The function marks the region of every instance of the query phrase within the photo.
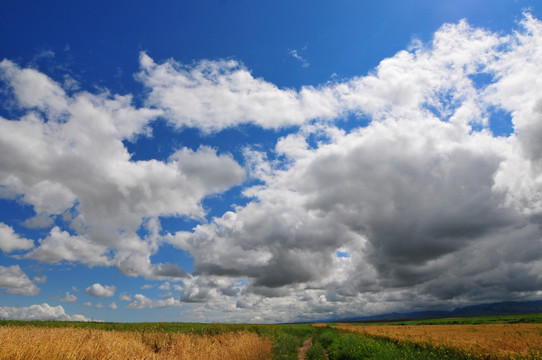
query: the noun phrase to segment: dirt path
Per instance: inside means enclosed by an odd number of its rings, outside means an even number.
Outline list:
[[[308,338],[310,339],[305,340],[302,347],[300,347],[299,358],[299,360],[305,360],[306,356],[306,351],[313,345],[313,341],[312,338]]]

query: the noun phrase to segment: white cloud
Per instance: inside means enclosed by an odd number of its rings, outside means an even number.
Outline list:
[[[47,282],[47,276],[43,275],[38,275],[34,277],[33,281],[36,283],[43,283]]]
[[[18,101],[23,107],[30,108],[39,108],[53,116],[58,116],[62,114],[68,105],[65,92],[58,84],[52,81],[45,75],[34,69],[20,69],[13,63],[7,60],[3,60],[0,64],[0,75],[2,79],[10,84]]]
[[[540,93],[542,89],[542,82],[536,74],[542,73],[542,53],[539,49],[542,44],[542,23],[530,15],[526,15],[522,22],[525,31],[516,34],[516,38],[508,44],[510,50],[502,54],[499,60],[489,66],[499,80],[489,86],[486,92],[489,103],[504,110],[510,114],[514,128],[515,136],[510,139],[514,152],[504,161],[496,178],[495,188],[506,194],[506,204],[526,214],[533,215],[542,213],[542,147],[539,140],[542,135],[542,97]]]
[[[122,301],[132,301],[132,299],[130,295],[126,293],[121,293],[119,296],[119,300]]]
[[[118,309],[118,307],[116,303],[117,302],[112,302],[112,303],[108,305],[108,308],[112,310],[114,310]]]
[[[39,305],[32,305],[28,307],[8,307],[10,306],[0,307],[0,318],[12,320],[46,320],[69,321],[91,321],[82,314],[67,315],[63,307],[59,305],[54,307],[46,303]]]
[[[98,283],[96,283],[91,286],[85,289],[85,293],[92,296],[97,297],[105,298],[114,296],[116,290],[116,286],[103,286]]]
[[[3,252],[8,253],[17,250],[26,250],[30,249],[34,247],[34,242],[29,239],[23,238],[16,234],[12,227],[6,224],[0,222],[0,248]]]
[[[234,60],[202,61],[192,66],[186,66],[170,60],[158,65],[147,54],[142,53],[140,57],[141,71],[138,78],[151,90],[148,100],[149,105],[158,107],[164,110],[164,115],[177,127],[195,127],[207,132],[212,132],[245,123],[253,123],[264,128],[280,128],[285,126],[298,125],[315,118],[333,118],[339,114],[338,102],[329,89],[316,89],[312,87],[305,87],[299,92],[288,89],[281,89],[262,79],[254,78],[248,70]]]
[[[170,298],[157,300],[148,298],[141,294],[135,294],[134,297],[134,301],[127,306],[127,308],[132,309],[156,308],[178,307],[181,306],[181,302],[178,300],[171,297]]]
[[[217,155],[216,151],[210,147],[202,146],[196,151],[184,148],[174,153],[170,158],[170,162],[176,165],[182,174],[184,174],[190,193],[194,194],[201,198],[206,192],[217,193],[227,190],[231,185],[236,184],[243,180],[245,175],[244,171],[230,155]]]
[[[0,61],[0,80],[10,89],[14,105],[21,110],[22,116],[17,119],[0,119],[0,181],[1,195],[10,199],[18,198],[33,207],[38,216],[25,222],[29,227],[47,226],[56,215],[62,214],[72,230],[56,225],[35,250],[27,254],[29,258],[51,263],[66,260],[91,265],[116,265],[122,273],[133,276],[141,275],[154,279],[183,276],[183,271],[173,264],[151,264],[148,259],[158,250],[159,236],[140,238],[137,233],[148,219],[155,219],[159,216],[186,216],[200,218],[206,213],[200,203],[206,195],[224,191],[244,180],[244,170],[227,154],[218,154],[214,149],[203,147],[195,151],[181,148],[166,160],[133,161],[122,141],[134,141],[139,136],[150,136],[148,124],[162,114],[162,110],[133,107],[131,95],[113,95],[106,91],[95,95],[81,90],[69,96],[58,83],[34,69],[23,69],[9,60]],[[29,246],[29,242],[18,241],[19,246]],[[3,237],[1,245],[10,246]]]
[[[85,302],[84,301],[83,305],[88,307],[92,307],[92,303],[89,301]]]
[[[145,52],[140,55],[141,71],[138,78],[151,90],[147,104],[164,110],[164,115],[177,127],[195,127],[207,132],[214,132],[241,124],[251,123],[269,129],[274,129],[303,124],[315,120],[332,120],[352,113],[370,115],[377,121],[388,115],[401,116],[417,111],[419,106],[425,103],[432,105],[436,111],[446,114],[454,102],[463,102],[463,111],[456,111],[456,121],[467,122],[476,118],[479,114],[478,104],[468,101],[472,94],[468,75],[479,71],[479,67],[494,59],[498,51],[498,46],[507,40],[481,30],[472,28],[463,21],[456,25],[445,25],[435,35],[433,43],[427,48],[415,48],[412,52],[402,51],[390,58],[383,60],[373,73],[364,77],[356,77],[330,87],[326,84],[319,87],[305,86],[298,91],[290,89],[281,89],[263,79],[253,77],[247,69],[234,60],[202,61],[191,66],[183,65],[171,60],[158,65]],[[452,97],[447,105],[438,101],[438,97],[446,94]],[[291,55],[303,61],[298,51],[292,51]]]
[[[146,290],[154,288],[155,285],[151,284],[144,284],[146,285],[142,285],[141,288],[142,290]]]
[[[236,286],[235,281],[226,277],[214,276],[191,276],[183,279],[183,286],[177,289],[182,290],[181,301],[187,303],[199,303],[219,301],[222,300],[239,295],[242,290]]]
[[[134,249],[119,251],[116,256],[115,262],[117,267],[120,272],[126,275],[133,276],[141,275],[148,279],[159,280],[173,278],[181,278],[187,273],[178,266],[179,265],[168,263],[151,264],[150,257],[152,251],[156,251],[156,245],[152,245],[150,249]]]
[[[104,305],[101,303],[97,303],[95,306],[95,308],[102,309],[100,308],[104,308]]]
[[[23,224],[28,228],[47,228],[53,224],[54,222],[54,218],[55,217],[44,214],[39,214],[35,216],[26,220],[25,220]]]
[[[159,286],[158,289],[163,290],[170,290],[171,287],[169,282],[165,282]]]
[[[5,293],[20,295],[26,295],[30,296],[39,294],[40,290],[28,277],[21,269],[19,265],[13,265],[8,267],[0,266],[0,289],[5,289]]]
[[[49,235],[44,239],[39,240],[39,246],[35,249],[25,255],[25,257],[49,263],[56,263],[63,260],[70,261],[77,261],[91,266],[100,265],[107,265],[111,264],[111,260],[105,254],[107,251],[107,247],[103,245],[94,243],[92,240],[85,236],[72,236],[66,231],[62,231],[58,226],[54,226],[51,230]]]
[[[67,302],[73,302],[77,301],[78,297],[68,292],[66,292],[64,297],[62,298],[57,298],[58,301]]]
[[[303,67],[305,68],[310,66],[310,64],[304,57],[300,55],[299,50],[294,49],[289,51],[290,55],[300,62],[302,66]],[[300,50],[306,50],[306,45],[305,47]]]

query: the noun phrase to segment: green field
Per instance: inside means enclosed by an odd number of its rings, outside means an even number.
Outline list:
[[[422,346],[412,343],[396,341],[336,330],[329,328],[320,328],[319,333],[315,334],[315,342],[320,345],[322,349],[326,349],[328,355],[331,360],[360,360],[364,359],[385,360],[403,359],[408,360],[433,360],[442,359],[457,360],[474,359],[476,358],[460,351],[451,348],[437,347],[426,344]],[[321,359],[323,355],[315,355],[313,359]]]

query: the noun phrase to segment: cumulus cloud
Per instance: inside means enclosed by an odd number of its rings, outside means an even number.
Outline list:
[[[119,296],[119,300],[122,301],[132,301],[132,297],[129,294],[125,293],[121,293]]]
[[[54,226],[51,230],[49,235],[44,239],[39,240],[39,246],[24,256],[24,257],[50,263],[57,263],[64,260],[69,261],[77,261],[91,266],[100,265],[108,265],[112,262],[105,253],[107,252],[107,247],[103,245],[94,243],[92,240],[85,236],[72,236],[66,231],[62,231],[58,226]]]
[[[286,136],[277,143],[275,151],[281,163],[249,151],[251,175],[263,183],[244,190],[244,194],[254,200],[188,232],[179,232],[169,241],[193,255],[195,272],[200,282],[208,278],[248,278],[248,283],[236,301],[236,307],[257,311],[271,309],[266,318],[279,321],[295,313],[318,317],[331,313],[347,316],[432,305],[507,299],[536,295],[542,288],[542,279],[538,271],[542,263],[542,248],[539,218],[542,212],[540,178],[542,173],[537,138],[540,116],[542,83],[532,79],[533,74],[542,74],[542,54],[539,50],[542,39],[542,23],[527,15],[522,24],[523,30],[513,35],[503,36],[470,27],[466,22],[444,25],[427,45],[420,44],[381,62],[373,73],[337,85],[335,98],[344,108],[358,110],[371,119],[370,125],[346,132],[330,124],[304,125],[299,132]],[[515,132],[506,137],[493,135],[491,125],[500,110],[510,114]],[[218,287],[191,287],[188,281],[181,299],[209,302]],[[223,312],[233,312],[230,301],[215,302]],[[475,79],[480,73],[492,78],[490,84],[480,84]],[[337,257],[337,251],[348,252],[348,258]],[[309,146],[310,137],[318,139],[317,146]]]
[[[165,282],[159,286],[158,289],[163,290],[170,290],[171,286],[169,282]]]
[[[63,113],[67,106],[67,102],[64,91],[57,83],[53,82],[45,75],[34,69],[20,69],[13,63],[7,60],[3,60],[0,64],[1,72],[1,76],[4,81],[8,82],[21,106],[29,108],[38,108],[53,116],[57,116]]]
[[[36,283],[43,283],[47,282],[47,276],[43,275],[38,275],[34,277],[33,281]]]
[[[46,320],[69,321],[91,321],[82,314],[67,315],[64,309],[61,305],[54,307],[46,303],[44,303],[40,305],[37,304],[26,307],[8,307],[10,306],[0,307],[0,318],[12,320],[22,320],[26,321],[31,320]]]
[[[91,286],[86,288],[85,291],[86,294],[96,297],[105,298],[114,296],[116,289],[116,287],[111,285],[111,286],[105,285],[107,286],[102,286],[101,284],[97,283],[96,283]]]
[[[141,294],[135,294],[134,297],[134,301],[127,306],[128,309],[135,309],[154,308],[158,308],[177,307],[181,306],[181,302],[177,299],[171,297],[164,299],[151,299]]]
[[[39,214],[35,216],[24,221],[24,225],[28,228],[47,228],[53,224],[54,222],[54,218],[55,217],[44,214]]]
[[[116,303],[117,302],[112,302],[112,303],[108,305],[108,308],[112,310],[114,310],[118,309],[118,307]]]
[[[212,301],[220,301],[240,294],[241,289],[235,280],[217,276],[191,276],[183,279],[183,285],[177,288],[182,291],[181,300],[182,302],[191,303],[202,303]]]
[[[3,252],[8,253],[17,250],[26,250],[30,249],[34,247],[34,243],[32,240],[20,237],[19,235],[15,233],[14,229],[10,226],[6,224],[0,222],[0,248]]]
[[[79,90],[69,96],[60,84],[35,69],[24,69],[8,59],[0,62],[0,83],[20,117],[16,119],[0,119],[0,195],[9,199],[16,199],[32,206],[37,215],[24,223],[29,227],[45,227],[51,225],[55,216],[62,214],[69,227],[54,226],[46,238],[40,240],[39,246],[25,256],[44,262],[55,263],[65,260],[90,265],[116,265],[122,273],[132,276],[141,275],[155,279],[183,276],[184,272],[174,264],[151,264],[149,259],[158,249],[160,241],[158,236],[139,238],[138,230],[160,216],[184,216],[200,218],[206,213],[201,205],[202,199],[210,194],[221,192],[242,182],[245,176],[243,168],[228,154],[218,154],[215,149],[204,147],[194,150],[183,148],[175,149],[167,160],[132,161],[123,141],[135,141],[138,136],[151,136],[148,125],[164,112],[160,109],[134,108],[131,95],[114,95],[106,91],[96,94]],[[0,243],[6,249],[30,249],[31,242],[17,237],[6,225],[2,225]]]
[[[186,272],[180,268],[177,264],[167,263],[152,264],[150,259],[151,251],[144,246],[143,251],[138,251],[134,249],[125,250],[118,252],[115,260],[118,270],[125,275],[134,276],[141,275],[149,279],[158,280],[173,278],[179,278],[187,274]],[[156,251],[157,246],[153,244],[154,251]]]
[[[77,301],[78,297],[68,292],[66,292],[64,297],[57,297],[56,300],[63,302],[73,302]]]
[[[300,92],[289,89],[281,89],[263,79],[256,78],[241,64],[234,60],[202,61],[192,66],[182,65],[171,59],[159,65],[145,53],[141,53],[140,58],[141,71],[138,77],[150,90],[147,104],[163,109],[164,115],[177,127],[195,127],[206,132],[213,132],[244,123],[253,123],[264,128],[276,129],[285,126],[298,125],[315,118],[332,118],[338,115],[340,110],[338,102],[329,89],[325,90],[305,86]]]
[[[4,289],[5,292],[11,294],[33,296],[31,295],[36,295],[41,291],[28,277],[22,270],[19,265],[13,265],[8,267],[0,266],[0,289]]]

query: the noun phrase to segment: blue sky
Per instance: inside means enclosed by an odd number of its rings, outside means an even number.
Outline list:
[[[419,309],[444,308],[489,301],[539,299],[542,289],[541,175],[542,91],[542,21],[540,6],[534,1],[220,1],[165,1],[155,4],[138,1],[76,2],[6,1],[0,15],[0,318],[129,321],[197,321],[264,322],[299,321]]]

